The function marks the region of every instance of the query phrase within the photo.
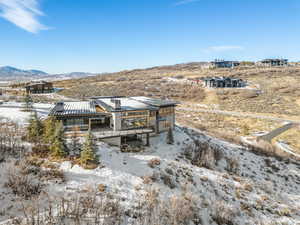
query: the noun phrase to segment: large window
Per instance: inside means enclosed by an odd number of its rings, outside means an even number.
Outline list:
[[[122,112],[122,117],[139,116],[144,116],[148,114],[148,112],[146,111],[129,111],[127,112]]]
[[[123,118],[122,121],[122,129],[134,129],[147,127],[147,119],[145,118]]]
[[[72,126],[81,125],[88,124],[84,122],[87,122],[83,119],[67,119],[64,121],[64,125],[67,126]]]
[[[165,108],[161,108],[159,111],[160,114],[170,114],[174,113],[174,107],[167,107]]]

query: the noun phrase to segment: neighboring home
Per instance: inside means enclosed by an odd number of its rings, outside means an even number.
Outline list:
[[[211,67],[214,68],[232,68],[240,65],[240,62],[236,61],[230,61],[220,60],[216,60],[212,62],[211,63]]]
[[[139,136],[146,139],[146,143],[149,144],[149,134],[157,134],[169,130],[169,128],[174,128],[175,122],[175,108],[178,103],[173,101],[156,99],[145,97],[126,97],[115,96],[111,97],[92,97],[89,101],[73,102],[58,102],[51,111],[49,115],[53,116],[57,119],[63,121],[63,125],[68,132],[76,127],[82,130],[90,130],[96,138],[107,142],[119,146],[129,139],[133,139]]]
[[[246,86],[246,82],[241,79],[237,78],[227,77],[207,77],[203,79],[206,87],[217,88],[235,88],[244,87]]]
[[[288,64],[288,59],[265,59],[261,61],[257,64],[264,66],[270,67],[277,66],[287,66]]]
[[[5,82],[0,81],[0,96],[2,96],[5,92],[9,86],[9,83],[4,81]]]
[[[29,83],[25,85],[26,93],[27,94],[38,94],[51,93],[54,91],[53,84],[51,82],[41,81],[37,81],[39,82],[35,82]]]

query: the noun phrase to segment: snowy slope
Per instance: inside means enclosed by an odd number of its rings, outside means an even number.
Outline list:
[[[152,174],[170,174],[176,187],[171,189],[158,178],[150,187],[160,189],[161,197],[166,197],[181,193],[187,187],[192,194],[200,198],[199,203],[203,204],[203,214],[207,211],[213,213],[216,202],[225,202],[230,207],[237,209],[235,221],[239,224],[256,224],[260,221],[271,221],[286,222],[286,224],[295,224],[300,221],[300,165],[278,161],[272,158],[268,159],[262,156],[258,156],[246,150],[239,146],[233,145],[187,129],[176,128],[175,136],[176,144],[170,146],[165,143],[165,136],[161,135],[151,139],[151,146],[141,153],[122,153],[116,148],[111,147],[103,143],[99,144],[99,154],[104,168],[98,168],[94,170],[86,170],[76,165],[72,167],[71,163],[67,162],[62,163],[61,168],[66,174],[69,181],[60,189],[76,190],[101,184],[107,185],[108,190],[119,194],[128,207],[133,204],[138,197],[150,184],[144,184],[142,177],[154,175]],[[210,141],[211,144],[223,149],[226,157],[234,158],[241,164],[237,174],[231,174],[226,171],[226,163],[223,159],[215,170],[211,170],[194,166],[187,160],[182,157],[182,148],[192,142],[189,135],[202,141]],[[161,164],[155,168],[149,168],[148,161],[154,158],[160,159]],[[204,216],[207,224],[212,224],[210,216]],[[281,216],[285,211],[289,211],[287,216]],[[206,208],[204,202],[208,202]]]
[[[84,169],[67,161],[59,164],[60,169],[64,171],[66,178],[66,182],[62,184],[53,183],[44,190],[52,195],[66,195],[79,192],[88,188],[96,188],[100,183],[107,187],[106,191],[113,193],[122,199],[122,204],[127,208],[133,207],[139,198],[147,189],[152,188],[158,189],[162,199],[182,193],[187,189],[191,194],[197,198],[203,225],[216,225],[212,217],[221,210],[219,205],[223,205],[232,212],[234,224],[296,224],[300,223],[300,165],[289,162],[279,161],[275,159],[257,155],[240,146],[228,143],[187,128],[177,127],[174,133],[175,139],[175,145],[165,145],[165,134],[151,138],[151,146],[139,153],[122,153],[118,148],[110,146],[104,143],[99,143],[98,155],[100,155],[101,167],[91,170]],[[213,170],[195,166],[182,154],[185,147],[193,143],[193,139],[202,142],[209,142],[211,146],[222,149],[224,156]],[[18,216],[18,205],[8,190],[1,188],[0,193],[0,211],[9,207],[11,213]],[[233,159],[237,161],[239,166],[236,172],[228,171],[228,159]],[[160,160],[160,164],[152,168],[147,164],[153,158]],[[171,179],[173,186],[166,185],[161,177],[168,175]],[[0,214],[0,221],[9,218]],[[0,180],[0,186],[3,186],[3,176]],[[149,177],[155,178],[149,183]]]
[[[0,105],[0,119],[5,118],[15,122],[21,125],[27,123],[30,116],[30,112],[24,112],[22,107],[24,107],[24,103],[14,102],[10,102]],[[47,116],[50,110],[53,105],[50,104],[36,103],[32,105],[34,106],[33,107],[37,112],[39,117],[44,118]]]

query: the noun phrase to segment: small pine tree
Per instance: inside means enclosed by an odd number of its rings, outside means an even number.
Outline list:
[[[98,159],[96,153],[96,145],[95,145],[92,133],[91,134],[90,130],[86,137],[85,141],[83,145],[83,149],[82,149],[80,157],[80,161],[83,165],[87,165],[90,163],[98,163]]]
[[[79,156],[81,151],[81,147],[82,147],[80,142],[79,139],[79,134],[80,128],[76,126],[71,130],[73,131],[71,136],[70,149],[72,151],[73,155]]]
[[[40,141],[43,135],[43,124],[38,116],[36,111],[34,111],[31,115],[30,119],[29,120],[29,124],[27,128],[27,132],[28,140],[35,143],[41,142]]]
[[[173,132],[172,128],[170,127],[167,133],[166,139],[166,143],[169,144],[173,144],[174,143],[174,139]]]
[[[24,100],[25,104],[25,110],[23,111],[32,111],[33,105],[31,104],[33,104],[31,96],[28,94],[27,93]]]
[[[58,124],[56,120],[53,116],[51,116],[45,120],[44,125],[44,131],[43,140],[47,143],[53,143],[54,141],[56,131],[56,127]]]
[[[50,147],[50,150],[53,156],[56,157],[61,158],[67,155],[67,150],[64,139],[64,131],[62,122],[60,121],[61,122],[56,122],[57,125],[56,126],[55,137],[54,135],[53,143]]]

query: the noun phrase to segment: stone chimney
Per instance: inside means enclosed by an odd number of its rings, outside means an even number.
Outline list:
[[[56,111],[59,112],[63,112],[64,110],[64,102],[57,102],[56,107]]]

